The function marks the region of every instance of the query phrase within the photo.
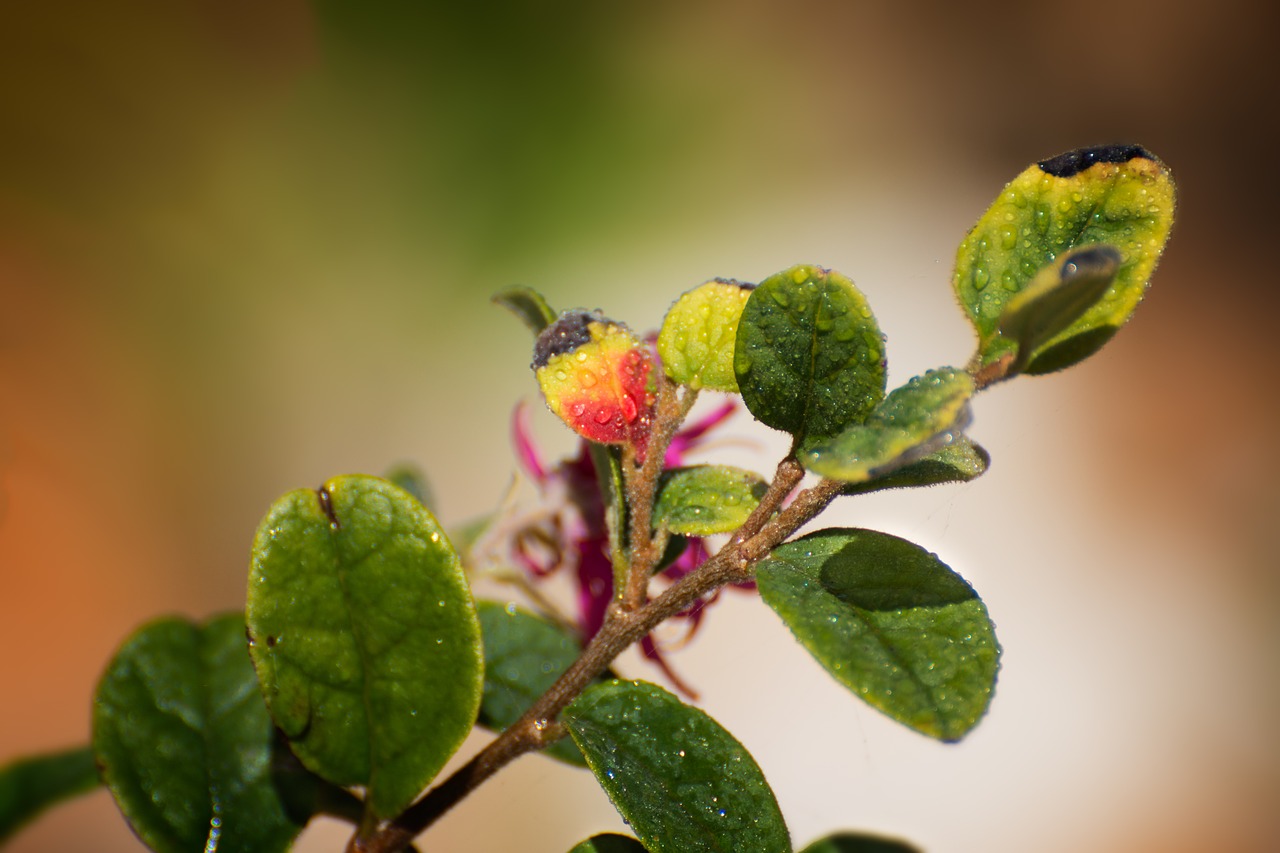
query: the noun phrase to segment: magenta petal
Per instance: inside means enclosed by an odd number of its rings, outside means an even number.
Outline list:
[[[612,565],[607,554],[607,539],[592,539],[581,540],[578,544],[579,558],[577,573],[579,618],[584,641],[594,637],[602,625],[609,605],[613,596],[613,576]]]
[[[513,413],[512,428],[512,435],[518,460],[535,481],[542,482],[546,476],[546,469],[532,440],[530,428],[528,422],[528,408],[523,400],[517,404]]]

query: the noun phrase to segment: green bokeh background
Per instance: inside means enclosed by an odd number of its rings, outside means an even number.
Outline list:
[[[1149,730],[1192,738],[1183,787],[1168,789],[1169,770],[1141,771],[1150,753],[1102,752],[1080,792],[1120,765],[1138,775],[1134,803],[1099,813],[1050,784],[1077,836],[1102,850],[1262,850],[1275,835],[1276,738],[1241,721],[1276,717],[1275,629],[1262,604],[1277,591],[1270,532],[1278,468],[1270,447],[1280,406],[1257,383],[1278,361],[1273,263],[1276,126],[1275,10],[1260,0],[1225,0],[1208,8],[1094,0],[1063,7],[985,2],[931,6],[829,0],[630,4],[250,2],[246,0],[68,0],[0,8],[0,692],[0,757],[84,741],[92,686],[113,647],[137,624],[165,611],[202,616],[242,604],[249,539],[266,506],[285,490],[410,459],[427,469],[447,524],[492,507],[510,479],[509,416],[515,400],[534,395],[525,330],[486,300],[513,283],[537,287],[558,307],[599,307],[640,329],[654,328],[677,293],[716,275],[755,281],[798,262],[830,265],[859,282],[889,335],[891,382],[967,356],[972,341],[947,289],[954,246],[1002,185],[1032,161],[1081,145],[1133,140],[1169,162],[1181,186],[1179,220],[1150,301],[1090,372],[992,396],[1020,428],[976,434],[996,455],[992,476],[975,485],[994,495],[975,527],[1036,503],[1012,481],[1043,412],[1070,438],[1061,463],[1093,528],[1211,558],[1185,568],[1099,563],[1098,572],[1128,572],[1143,637],[1214,635],[1196,664],[1156,653],[1164,694],[1135,690],[1134,728],[1116,735],[1113,746]],[[526,841],[530,821],[551,828],[532,849],[563,849],[605,825],[547,811],[537,797],[556,789],[610,813],[589,779],[557,776],[543,788],[540,765],[441,827],[491,850]],[[19,836],[10,849],[138,849],[101,794]],[[1009,652],[1005,677],[1054,668],[1027,640],[1019,663],[1018,619],[1054,625],[1053,595],[991,605]],[[803,789],[775,779],[799,844],[825,830],[869,824],[860,810],[805,810]],[[917,837],[933,850],[971,850],[993,819],[967,807],[950,822],[938,805]],[[1051,761],[1015,767],[987,761],[993,779],[1061,780]],[[1047,739],[997,700],[989,725],[1040,743]],[[1239,683],[1253,691],[1181,716],[1167,710]],[[1052,850],[1040,824],[1005,830],[1024,849]],[[732,716],[746,701],[710,707],[743,740]],[[543,420],[545,443],[563,450],[570,440]],[[893,815],[882,828],[911,836],[913,820]],[[999,409],[978,409],[979,425],[1000,423]],[[1184,611],[1160,597],[1173,587]]]

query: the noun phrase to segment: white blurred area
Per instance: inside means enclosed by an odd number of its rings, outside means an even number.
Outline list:
[[[99,22],[117,41],[80,36],[73,64],[5,74],[3,144],[28,146],[0,165],[12,182],[44,150],[49,176],[92,167],[86,140],[115,126],[95,114],[53,119],[66,93],[102,84],[106,116],[145,114],[142,130],[180,128],[199,155],[157,145],[90,199],[0,185],[0,759],[85,741],[93,684],[114,647],[141,621],[173,612],[199,617],[240,606],[252,528],[275,495],[349,471],[378,472],[405,458],[427,470],[446,524],[462,523],[498,502],[514,468],[507,427],[516,400],[536,400],[525,330],[487,302],[489,293],[518,282],[542,290],[556,307],[598,307],[638,329],[654,328],[678,293],[716,275],[755,281],[799,262],[841,270],[864,290],[887,338],[891,386],[934,366],[964,364],[974,343],[948,286],[955,246],[1002,185],[1030,162],[1079,145],[1133,139],[1166,158],[1183,188],[1172,245],[1134,322],[1095,358],[1068,373],[996,386],[977,399],[971,435],[993,455],[989,474],[969,484],[840,500],[819,523],[883,529],[932,549],[982,594],[1005,650],[990,714],[961,745],[936,744],[889,721],[833,683],[754,596],[727,591],[671,665],[701,693],[701,705],[750,749],[777,793],[797,848],[828,832],[862,828],[911,841],[930,853],[1271,851],[1280,832],[1275,597],[1275,404],[1266,381],[1277,361],[1272,263],[1260,249],[1275,212],[1248,203],[1275,178],[1265,169],[1237,182],[1242,150],[1267,150],[1275,128],[1250,125],[1261,99],[1235,104],[1257,80],[1250,38],[1270,31],[1266,4],[1227,2],[1215,17],[1142,15],[1137,4],[1085,4],[1071,28],[1047,11],[956,10],[935,21],[861,4],[666,12],[610,31],[623,112],[662,119],[652,138],[667,149],[591,152],[561,164],[584,187],[554,208],[525,210],[548,242],[503,254],[503,245],[456,248],[453,218],[511,200],[425,194],[441,230],[397,218],[398,161],[380,162],[379,125],[334,124],[295,152],[330,184],[295,186],[286,146],[207,91],[164,88],[185,41],[103,85],[93,63],[135,62],[121,34],[164,46],[160,6],[139,1],[140,19]],[[421,850],[558,852],[622,823],[589,774],[533,755],[502,772],[422,839]],[[103,791],[52,812],[14,838],[6,851],[141,850]],[[770,473],[784,442],[741,413],[708,458]],[[297,2],[298,26],[284,103],[305,102],[319,47]],[[1151,38],[1088,38],[1079,20],[1144,20]],[[297,845],[305,853],[341,850],[346,829],[320,820]],[[20,36],[63,47],[55,22],[26,27],[13,15],[9,62]],[[247,27],[234,45],[283,64],[280,44]],[[543,447],[565,453],[574,439],[547,415],[535,422]],[[162,96],[142,105],[124,96],[132,79],[156,80]],[[661,673],[632,655],[621,663],[626,675],[661,682]],[[205,37],[211,5],[193,4],[189,27]],[[347,155],[349,176],[324,171]],[[1002,50],[984,49],[991,28]]]

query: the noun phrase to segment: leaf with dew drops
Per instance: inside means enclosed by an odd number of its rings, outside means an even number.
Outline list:
[[[700,465],[666,470],[661,475],[653,515],[654,527],[664,525],[671,532],[693,536],[704,536],[735,531],[747,519],[767,490],[767,483],[755,472],[728,466]]]
[[[697,853],[701,851],[751,850],[755,853],[784,853],[791,850],[789,835],[775,798],[759,768],[744,747],[706,713],[685,704],[665,689],[644,682],[610,681],[589,688],[564,710],[561,718],[606,793],[645,847],[655,853]]]
[[[1052,263],[1040,270],[1028,285],[1007,302],[997,324],[999,335],[1016,343],[1016,353],[1007,375],[1015,375],[1026,368],[1055,336],[1067,329],[1103,298],[1114,282],[1121,260],[1119,250],[1110,245],[1096,245],[1072,249],[1062,254]]]
[[[672,380],[696,390],[704,388],[734,393],[739,390],[734,369],[734,352],[738,328],[744,306],[754,286],[733,280],[715,279],[683,294],[670,309],[665,317],[657,339],[657,350],[665,372]]]
[[[863,295],[846,276],[819,267],[800,265],[767,278],[752,292],[743,310],[735,346],[735,372],[745,406],[758,421],[801,439],[829,437],[866,417],[885,395],[884,339]]]
[[[1175,211],[1175,189],[1169,169],[1153,155],[1138,145],[1109,145],[1071,151],[1030,166],[1007,185],[958,248],[953,284],[960,302],[978,333],[977,369],[983,369],[1013,357],[1018,343],[1000,332],[1000,321],[1008,303],[1031,283],[1039,271],[1070,250],[1093,244],[1111,244],[1122,255],[1115,278],[1101,299],[1032,354],[1023,372],[1036,375],[1068,367],[1097,352],[1129,318],[1141,299],[1168,238]]]
[[[851,425],[834,437],[804,442],[798,459],[805,468],[825,477],[857,484],[887,474],[925,457],[952,442],[969,421],[969,400],[974,392],[974,380],[967,372],[950,368],[941,368],[913,378],[905,385],[893,391],[875,408],[864,422]]]
[[[897,488],[911,488],[970,481],[984,474],[990,465],[990,456],[984,449],[962,434],[941,449],[905,466],[863,482],[846,484],[841,494],[852,495]]]
[[[580,436],[594,443],[634,446],[642,458],[650,429],[654,396],[651,386],[652,359],[649,348],[636,338],[626,326],[592,312],[568,311],[539,335],[535,343],[532,366],[546,402],[551,411]]]
[[[999,649],[987,610],[972,588],[934,555],[907,540],[869,530],[827,528],[780,546],[756,567],[761,596],[830,675],[861,699],[894,719],[930,737],[948,741],[959,740],[976,725],[988,707],[995,683]]]
[[[484,680],[479,621],[461,562],[436,520],[415,498],[389,482],[362,474],[329,479],[320,490],[298,490],[284,495],[268,511],[254,539],[247,608],[250,650],[271,715],[307,768],[338,786],[365,786],[372,814],[383,819],[399,813],[413,800],[463,742],[476,718]]]

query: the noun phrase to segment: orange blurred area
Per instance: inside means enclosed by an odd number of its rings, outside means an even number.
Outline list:
[[[1165,159],[1179,183],[1179,219],[1145,305],[1097,359],[1067,374],[997,388],[977,403],[973,434],[994,456],[991,474],[970,485],[840,504],[830,522],[883,528],[934,549],[985,596],[1006,651],[991,716],[960,746],[933,744],[882,719],[828,681],[770,612],[751,596],[727,595],[674,666],[701,690],[704,707],[750,748],[776,790],[798,846],[835,829],[865,828],[915,841],[928,851],[1269,851],[1278,832],[1277,561],[1271,548],[1280,466],[1270,448],[1280,410],[1269,381],[1280,355],[1271,243],[1277,224],[1275,7],[1257,0],[1151,8],[1130,0],[1059,7],[981,2],[928,9],[841,2],[600,5],[275,3],[70,0],[0,8],[0,758],[86,743],[93,686],[114,649],[142,621],[172,612],[198,617],[242,607],[249,544],[259,518],[277,494],[351,471],[378,473],[405,459],[426,469],[446,525],[471,519],[501,501],[514,467],[508,421],[516,401],[536,399],[525,330],[487,299],[513,283],[537,287],[556,307],[600,308],[638,330],[653,329],[678,294],[716,275],[755,281],[798,262],[832,266],[859,283],[887,333],[891,382],[967,357],[973,341],[948,287],[955,245],[1002,185],[1031,162],[1083,145],[1132,140]],[[589,776],[535,757],[517,763],[444,820],[425,849],[562,851],[621,822]],[[6,850],[142,850],[101,790],[23,830]],[[769,472],[781,450],[776,436],[739,416],[725,460]],[[299,850],[341,850],[344,828],[324,823],[305,833]],[[540,441],[563,452],[573,440],[548,417],[537,424]],[[640,660],[624,659],[627,676],[662,680]]]

